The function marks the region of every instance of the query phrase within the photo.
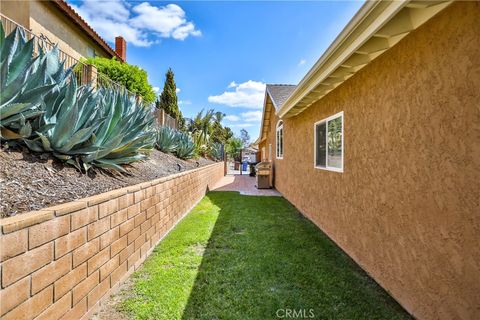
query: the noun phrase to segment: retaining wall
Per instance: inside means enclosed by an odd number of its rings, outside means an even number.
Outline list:
[[[221,162],[204,167],[56,206],[0,220],[1,231],[0,246],[1,289],[0,294],[0,317],[5,320],[14,319],[74,319],[87,318],[94,311],[102,297],[116,289],[120,283],[136,270],[166,233],[205,195],[206,191],[224,175],[224,164]]]

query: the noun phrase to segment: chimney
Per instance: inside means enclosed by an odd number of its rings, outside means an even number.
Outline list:
[[[117,36],[115,39],[115,51],[118,55],[121,58],[122,62],[126,62],[126,42],[124,38],[120,36]]]

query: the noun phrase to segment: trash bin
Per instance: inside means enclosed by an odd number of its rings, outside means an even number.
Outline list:
[[[247,165],[248,165],[247,161],[244,161],[242,164],[242,171],[247,171]]]
[[[256,176],[256,171],[255,167],[258,162],[249,162],[249,170],[250,168],[249,176],[254,177]]]

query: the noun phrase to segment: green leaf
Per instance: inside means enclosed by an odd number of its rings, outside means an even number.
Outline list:
[[[15,103],[4,106],[3,105],[0,109],[0,119],[4,119],[16,114],[20,113],[30,108],[31,107],[31,103]]]
[[[39,141],[33,140],[24,139],[23,142],[25,142],[25,143],[30,150],[37,152],[43,152],[44,150],[42,147],[41,143]]]
[[[33,53],[33,39],[26,43],[26,44],[21,50],[13,59],[9,67],[9,69],[7,81],[7,85],[19,76],[21,72],[25,72],[27,67],[29,67],[29,62],[31,61]]]
[[[31,136],[32,132],[32,128],[30,122],[26,122],[26,124],[20,129],[19,134],[23,137],[27,138]]]
[[[38,132],[36,132],[38,135],[41,141],[43,147],[45,151],[53,151],[52,147],[51,146],[50,142],[47,137],[42,134]]]

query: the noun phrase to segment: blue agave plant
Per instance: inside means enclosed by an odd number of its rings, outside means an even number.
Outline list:
[[[176,151],[177,145],[177,132],[174,130],[168,127],[159,127],[157,130],[156,143],[156,145],[155,143],[157,149],[163,152],[168,152],[172,153]]]
[[[177,147],[175,152],[176,156],[182,159],[189,159],[194,157],[195,155],[195,144],[191,136],[188,134],[182,132],[178,132],[176,137],[177,141]]]
[[[33,39],[28,42],[22,29],[18,28],[6,37],[2,25],[0,29],[0,118],[1,139],[6,140],[28,138],[32,133],[32,125],[31,121],[41,115],[44,111],[41,107],[44,96],[55,88],[59,79],[63,79],[67,76],[63,69],[63,65],[58,62],[58,48],[46,53],[41,50],[37,57],[33,58],[34,46]]]
[[[18,29],[5,38],[3,25],[0,29],[0,88],[2,93],[0,99],[0,127],[2,140],[22,141],[29,149],[39,152],[51,152],[55,156],[75,166],[82,171],[87,171],[92,166],[125,171],[121,165],[144,159],[148,151],[152,149],[155,141],[154,120],[150,108],[144,106],[134,98],[130,97],[127,92],[119,92],[112,89],[94,89],[89,86],[79,86],[71,69],[65,71],[64,65],[60,61],[57,48],[47,52],[40,50],[38,57],[33,57],[34,45],[33,40],[27,41],[22,29]]]

